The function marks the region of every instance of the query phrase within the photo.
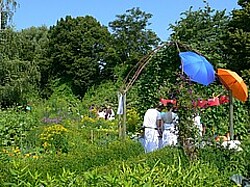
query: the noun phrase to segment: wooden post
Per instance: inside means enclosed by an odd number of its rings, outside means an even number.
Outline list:
[[[121,140],[122,137],[122,114],[118,114],[118,135]],[[123,94],[119,92],[118,95],[118,109],[119,111],[119,106],[120,102],[119,104],[120,100],[120,97],[123,97]]]
[[[119,113],[118,120],[118,134],[120,139],[122,135],[122,121],[121,123],[122,119],[121,121],[121,116]]]
[[[233,140],[234,136],[233,120],[233,101],[232,92],[233,91],[229,90],[229,112],[230,110],[229,114],[229,118],[230,130],[230,140]]]
[[[126,93],[124,93],[123,98],[123,118],[122,133],[122,138],[125,139],[126,137]]]

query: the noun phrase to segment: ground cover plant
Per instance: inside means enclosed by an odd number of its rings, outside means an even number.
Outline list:
[[[1,111],[3,121],[7,121],[10,117],[15,116],[16,120],[10,121],[18,127],[21,123],[28,124],[22,131],[25,132],[25,136],[21,136],[22,140],[12,141],[8,144],[1,144],[0,157],[1,161],[0,168],[1,175],[0,180],[1,185],[6,186],[42,186],[141,186],[145,185],[150,186],[229,186],[233,184],[228,177],[238,173],[248,177],[250,164],[247,158],[249,157],[249,142],[243,143],[244,151],[240,152],[225,149],[217,146],[207,147],[199,150],[197,159],[191,160],[181,146],[176,148],[168,147],[150,154],[145,154],[142,145],[135,139],[130,139],[129,135],[125,141],[120,140],[118,136],[117,121],[107,121],[93,117],[87,112],[79,116],[76,109],[66,115],[67,107],[61,107],[59,114],[64,113],[64,117],[59,120],[44,120],[44,111],[49,107],[44,107],[44,102],[40,106],[36,105],[37,108],[30,112],[21,112],[13,109]],[[9,140],[9,136],[2,136],[2,142]],[[19,135],[20,129],[14,133]],[[4,129],[2,133],[9,134]],[[57,119],[55,112],[52,116]],[[57,104],[62,106],[62,103]],[[39,115],[40,120],[37,119]]]
[[[73,18],[68,16],[57,21],[56,25],[49,27],[34,27],[18,31],[3,25],[7,28],[0,31],[0,39],[0,186],[55,187],[68,186],[200,186],[232,186],[236,185],[229,178],[237,173],[250,179],[250,139],[249,135],[250,107],[249,99],[244,103],[234,99],[234,131],[241,142],[242,151],[230,150],[220,146],[220,142],[215,142],[214,137],[228,132],[229,110],[228,103],[203,109],[194,107],[193,103],[198,100],[212,98],[217,95],[227,96],[228,92],[218,80],[206,87],[191,81],[181,70],[180,51],[194,51],[203,55],[217,68],[231,68],[241,76],[248,86],[250,82],[249,57],[249,30],[246,26],[249,21],[249,1],[239,0],[240,9],[232,11],[232,17],[225,15],[226,11],[214,11],[205,0],[205,7],[196,11],[191,9],[181,14],[181,19],[169,27],[173,30],[168,42],[160,41],[155,32],[147,28],[152,15],[137,8],[132,8],[109,24],[109,28],[100,24],[96,19],[91,16]],[[179,143],[177,147],[169,147],[146,154],[138,139],[144,115],[147,109],[158,103],[160,98],[177,99],[180,122]],[[97,110],[110,105],[116,112],[118,102],[117,96],[132,78],[137,66],[141,67],[140,74],[126,94],[126,138],[120,139],[118,131],[119,115],[113,120],[98,119]],[[199,113],[206,127],[204,139],[207,144],[202,144],[193,127],[192,117],[195,113]],[[184,141],[191,137],[195,139],[196,146],[184,147]],[[146,65],[139,59],[148,60]],[[153,48],[158,49],[156,53],[152,53]],[[89,106],[95,106],[92,111]],[[161,42],[163,47],[158,46]]]

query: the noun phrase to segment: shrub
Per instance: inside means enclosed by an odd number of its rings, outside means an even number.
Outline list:
[[[183,161],[184,152],[179,152],[177,148],[172,149],[167,148],[160,151],[156,151],[155,153],[145,155],[141,155],[141,158],[136,158],[128,160],[130,161],[117,163],[103,168],[97,168],[84,174],[84,185],[87,186],[156,186],[230,186],[231,183],[228,178],[228,175],[221,173],[215,165],[211,165],[208,163],[205,164],[200,161],[192,162],[188,162],[184,159]],[[179,153],[179,157],[178,154],[172,155],[172,153]]]
[[[13,145],[22,147],[26,144],[28,143],[26,137],[27,139],[28,132],[38,125],[39,122],[37,118],[34,117],[32,113],[26,113],[23,111],[16,112],[14,108],[10,108],[5,110],[0,110],[1,117],[0,120],[0,134],[1,140],[0,145],[7,146]]]
[[[42,141],[42,145],[45,151],[47,152],[51,151],[58,152],[64,152],[62,153],[68,152],[68,143],[66,135],[68,131],[68,129],[67,129],[61,125],[56,124],[51,126],[45,127],[43,132],[40,136],[40,140]]]
[[[128,131],[133,133],[140,128],[142,124],[141,123],[142,120],[141,119],[135,108],[130,108],[132,109],[128,109],[127,112],[127,123],[126,121],[127,125],[127,131]]]

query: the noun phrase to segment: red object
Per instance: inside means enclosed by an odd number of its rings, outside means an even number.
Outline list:
[[[167,106],[168,103],[170,103],[174,105],[176,105],[176,100],[162,99],[164,98],[160,99],[160,102],[165,106]]]
[[[216,106],[220,105],[220,102],[218,97],[214,97],[216,98],[208,99],[207,104],[209,106]]]
[[[229,102],[229,97],[224,95],[220,96],[219,100],[220,104],[224,104]]]
[[[197,106],[201,108],[203,108],[207,106],[207,101],[205,100],[198,100],[197,102]]]
[[[165,107],[167,103],[167,100],[166,99],[162,99],[161,97],[160,101]]]

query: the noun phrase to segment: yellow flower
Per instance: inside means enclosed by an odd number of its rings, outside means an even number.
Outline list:
[[[31,158],[38,159],[40,157],[37,155],[35,155]]]
[[[25,158],[30,157],[30,153],[28,153],[23,156],[27,157]]]
[[[83,123],[95,123],[95,119],[92,118],[87,116],[84,116],[81,121]]]
[[[20,153],[21,152],[19,148],[18,147],[14,149],[13,152],[16,153]]]

